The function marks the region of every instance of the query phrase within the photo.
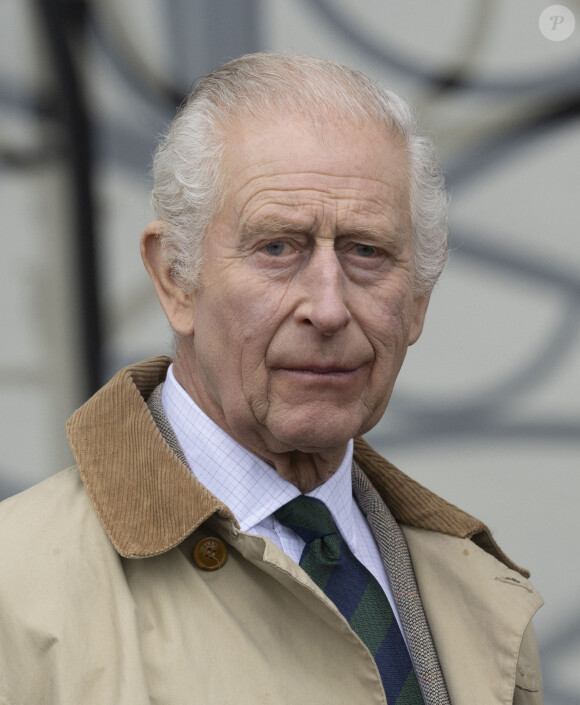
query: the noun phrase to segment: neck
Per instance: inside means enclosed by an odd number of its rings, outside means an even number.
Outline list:
[[[284,479],[293,484],[304,494],[309,493],[329,479],[339,467],[345,455],[346,447],[338,452],[328,454],[305,453],[298,451],[293,451],[277,455],[273,458],[264,457],[263,459],[274,467],[277,473]]]

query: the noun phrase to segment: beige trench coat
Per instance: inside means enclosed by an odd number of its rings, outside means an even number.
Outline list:
[[[240,532],[234,517],[176,458],[154,424],[144,400],[163,378],[169,360],[161,357],[124,370],[73,416],[67,429],[78,464],[0,506],[0,705],[95,705],[288,704],[369,705],[387,702],[371,655],[333,605],[294,562],[268,540]],[[373,452],[363,441],[356,441],[356,459],[386,501],[405,533],[425,610],[453,705],[538,705],[542,702],[540,671],[531,619],[542,601],[521,570],[502,554],[482,524],[419,486]],[[214,573],[200,570],[191,556],[195,543],[207,535],[219,536],[228,546],[228,563]]]

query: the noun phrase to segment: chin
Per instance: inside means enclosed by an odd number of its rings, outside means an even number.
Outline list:
[[[345,446],[354,437],[360,433],[361,426],[353,424],[353,417],[345,418],[346,414],[342,413],[332,420],[330,415],[319,414],[316,418],[293,419],[292,414],[288,414],[281,424],[269,424],[268,429],[275,441],[280,444],[280,449],[272,448],[275,452],[283,452],[289,450],[295,450],[307,453],[317,453],[336,450]]]

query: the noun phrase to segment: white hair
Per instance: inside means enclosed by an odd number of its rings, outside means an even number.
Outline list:
[[[447,197],[442,174],[430,140],[417,134],[417,119],[412,107],[393,93],[382,88],[360,72],[325,60],[299,55],[265,53],[244,56],[221,66],[199,82],[183,104],[154,157],[152,203],[157,217],[169,224],[162,236],[165,261],[179,285],[188,292],[198,286],[203,254],[204,236],[214,216],[222,206],[226,187],[222,163],[227,125],[242,115],[265,119],[277,111],[309,117],[318,125],[324,125],[324,117],[337,116],[343,121],[372,122],[401,137],[407,151],[409,163],[411,217],[414,229],[415,249],[414,285],[416,295],[427,294],[432,290],[447,260]]]

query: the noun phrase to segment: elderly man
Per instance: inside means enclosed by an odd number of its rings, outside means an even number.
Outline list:
[[[177,341],[174,363],[162,357],[125,369],[72,416],[67,430],[78,465],[5,503],[0,514],[1,548],[0,701],[1,705],[190,703],[501,704],[536,705],[541,702],[540,674],[531,618],[542,602],[523,571],[502,554],[483,524],[422,488],[376,454],[360,439],[383,415],[408,346],[419,339],[431,291],[446,260],[445,194],[429,142],[417,136],[410,108],[357,72],[325,61],[289,55],[253,55],[229,63],[202,80],[182,108],[156,156],[153,201],[158,218],[142,233],[142,255]]]

